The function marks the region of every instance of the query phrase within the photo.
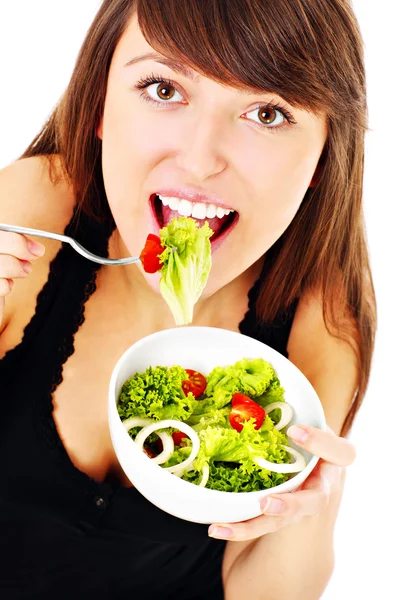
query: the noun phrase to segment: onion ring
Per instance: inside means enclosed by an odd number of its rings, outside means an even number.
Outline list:
[[[281,409],[281,417],[278,423],[274,425],[275,429],[279,430],[283,428],[291,421],[293,414],[293,409],[288,403],[284,402],[274,402],[269,405],[264,409],[266,414],[270,412],[275,409]]]
[[[306,466],[305,458],[301,453],[294,449],[288,446],[282,445],[282,449],[283,448],[288,452],[296,459],[294,463],[275,463],[268,461],[261,457],[257,456],[252,457],[253,462],[259,466],[270,471],[280,473],[294,473],[302,471]],[[252,451],[252,449],[249,445],[249,450]]]
[[[192,450],[188,458],[178,464],[165,469],[172,473],[183,471],[187,465],[189,465],[196,457],[200,448],[200,440],[197,433],[188,425],[179,421],[171,419],[161,420],[163,421],[154,422],[150,425],[142,429],[135,438],[135,441],[142,450],[145,441],[150,434],[160,429],[164,429],[170,427],[175,428],[185,433],[192,440]]]
[[[132,417],[122,421],[122,423],[127,432],[128,431],[135,427],[141,426],[144,427],[149,425],[155,422],[154,420],[149,418]]]

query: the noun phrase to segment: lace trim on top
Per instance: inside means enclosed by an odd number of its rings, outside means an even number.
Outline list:
[[[242,334],[253,337],[274,348],[286,357],[288,356],[286,347],[294,315],[296,311],[298,300],[295,300],[285,312],[272,323],[266,323],[257,318],[255,306],[261,286],[262,274],[260,277],[250,289],[248,293],[248,308],[243,319],[239,325],[239,330]]]
[[[65,306],[65,323],[54,356],[52,374],[49,388],[46,394],[46,400],[40,403],[40,420],[41,428],[40,435],[47,443],[49,447],[57,451],[58,457],[74,478],[89,486],[109,488],[108,484],[99,483],[74,465],[61,439],[52,415],[54,409],[53,400],[53,395],[63,380],[63,372],[64,366],[68,359],[74,352],[74,346],[75,336],[85,319],[85,305],[96,289],[96,278],[101,265],[90,261],[79,255],[68,244],[64,244],[51,264],[48,281],[43,290],[44,301],[38,308],[37,313],[45,312],[47,300],[51,303],[57,284],[57,277],[64,272],[64,267],[68,269],[66,279],[68,284],[68,275],[72,275],[72,281],[69,282],[71,291],[70,301]],[[66,228],[66,234],[74,237],[84,246],[100,256],[108,257],[108,243],[111,232],[93,222],[85,214],[81,215],[78,228],[69,233],[72,228],[72,220]],[[65,277],[60,284],[65,284]],[[76,269],[70,267],[75,263]]]
[[[44,374],[42,378],[43,387],[38,386],[35,390],[33,411],[40,417],[33,424],[37,431],[38,439],[44,443],[47,451],[55,451],[57,461],[67,468],[74,478],[78,478],[87,485],[107,485],[98,483],[76,467],[71,460],[62,442],[52,415],[53,409],[53,394],[62,382],[64,365],[74,351],[74,337],[85,319],[85,304],[96,289],[96,281],[97,273],[101,265],[92,262],[82,257],[65,242],[50,263],[48,279],[37,296],[34,315],[25,327],[21,342],[15,347],[9,350],[0,362],[1,367],[7,373],[9,363],[18,364],[20,356],[31,351],[40,330],[45,329],[50,313],[56,306],[57,320],[53,340],[55,342],[51,360],[44,368]],[[86,248],[101,256],[108,257],[108,244],[112,229],[98,224],[82,213],[77,222],[77,208],[63,233],[73,237]],[[52,336],[50,331],[44,335]]]
[[[68,316],[69,328],[62,336],[57,346],[57,350],[54,359],[49,391],[46,394],[45,400],[39,404],[40,417],[39,421],[40,425],[40,436],[52,449],[57,450],[60,459],[68,461],[66,467],[72,467],[71,474],[77,478],[82,478],[83,481],[96,483],[85,473],[79,470],[71,460],[65,447],[61,439],[52,415],[54,409],[53,400],[53,395],[63,380],[63,372],[64,366],[68,359],[74,352],[74,340],[75,336],[85,319],[85,304],[96,289],[96,279],[98,270],[101,265],[95,265],[92,269],[88,281],[85,283],[83,291],[80,289],[82,296],[74,298],[74,303],[71,302],[70,307],[75,309]],[[58,263],[54,262],[49,278],[56,278]]]

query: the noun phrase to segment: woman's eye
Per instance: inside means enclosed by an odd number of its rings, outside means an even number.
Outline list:
[[[159,83],[153,83],[147,87],[147,92],[152,99],[158,102],[170,103],[181,102],[183,99],[182,95],[177,91],[175,87],[170,84],[163,82]]]
[[[257,120],[257,124],[260,124],[268,128],[270,125],[270,128],[276,127],[283,124],[286,120],[285,116],[283,115],[281,111],[275,108],[266,106],[262,106],[253,111],[247,113],[247,118],[252,118],[252,120]]]

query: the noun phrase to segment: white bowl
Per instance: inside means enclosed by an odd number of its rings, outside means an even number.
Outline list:
[[[274,367],[285,391],[284,398],[295,409],[291,424],[305,424],[325,430],[326,424],[323,410],[319,399],[313,387],[300,370],[282,355],[270,347],[248,336],[220,328],[189,326],[183,326],[154,333],[140,340],[125,351],[116,364],[111,377],[109,389],[109,426],[116,455],[127,477],[142,495],[159,508],[179,518],[198,523],[237,522],[261,515],[259,500],[266,495],[292,491],[302,484],[316,465],[318,458],[303,451],[307,464],[304,469],[283,484],[262,491],[250,492],[223,492],[201,487],[181,479],[156,464],[136,445],[123,426],[116,407],[123,383],[136,372],[143,372],[149,367],[178,365],[199,371],[205,375],[209,374],[214,367],[230,365],[243,358],[264,358]]]

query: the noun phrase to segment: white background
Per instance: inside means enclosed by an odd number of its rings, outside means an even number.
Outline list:
[[[358,415],[351,436],[358,452],[356,462],[349,468],[346,487],[336,529],[336,569],[322,600],[351,600],[379,598],[400,598],[400,592],[397,587],[399,563],[398,548],[389,542],[397,542],[400,533],[398,505],[394,482],[398,476],[399,453],[396,442],[400,413],[400,394],[397,382],[400,368],[400,354],[398,349],[400,292],[398,283],[400,251],[398,226],[400,197],[398,178],[400,169],[398,97],[396,93],[400,54],[398,24],[400,15],[398,0],[354,0],[354,7],[360,23],[365,43],[370,119],[366,143],[365,206],[370,250],[378,302],[379,327],[370,386],[363,406]],[[99,4],[99,0],[11,0],[0,0],[0,168],[17,158],[37,133],[67,84],[80,45]],[[343,104],[343,111],[352,109]]]

